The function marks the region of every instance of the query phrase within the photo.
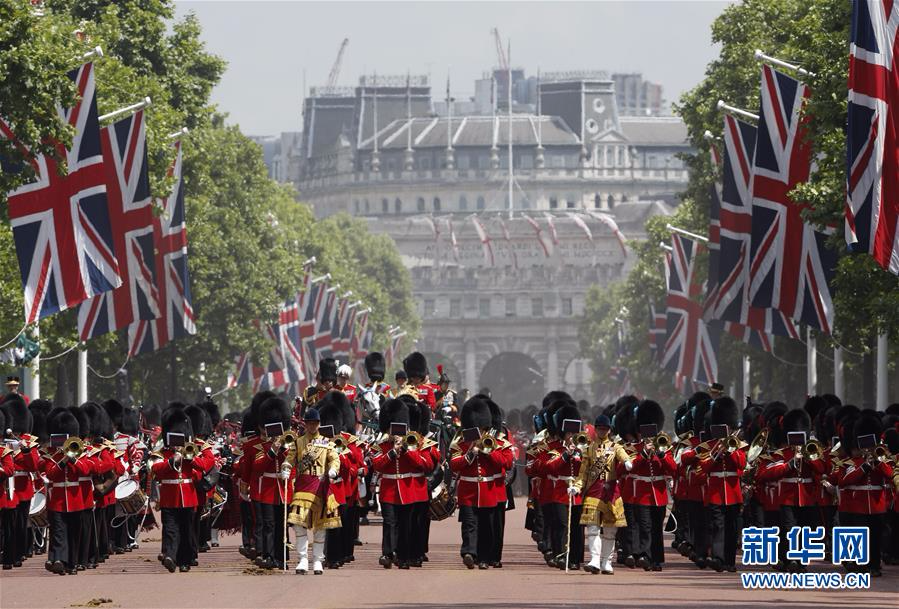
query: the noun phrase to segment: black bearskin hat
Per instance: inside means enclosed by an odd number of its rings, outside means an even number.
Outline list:
[[[204,439],[211,435],[213,431],[213,427],[210,419],[205,409],[195,405],[192,405],[185,408],[184,412],[190,420],[194,435],[198,438]]]
[[[805,432],[807,435],[811,428],[811,421],[807,412],[803,409],[792,409],[784,415],[782,425],[784,433],[797,432]]]
[[[689,430],[688,423],[692,423],[688,416],[690,408],[688,403],[686,401],[674,411],[674,431],[676,435],[680,435]]]
[[[221,420],[221,413],[218,405],[210,399],[207,399],[199,405],[206,411],[210,419],[213,429],[217,428]]]
[[[709,423],[707,417],[710,406],[711,399],[698,399],[694,402],[691,396],[691,413],[693,433],[697,438],[702,431],[706,431]],[[694,398],[698,394],[694,394]]]
[[[486,399],[491,413],[491,427],[498,431],[502,430],[504,417],[502,409],[491,399]]]
[[[379,352],[371,352],[366,355],[364,359],[364,363],[367,375],[372,382],[378,382],[383,381],[386,370],[386,362],[384,356]]]
[[[248,407],[242,412],[241,419],[241,435],[246,436],[257,433],[257,421],[258,419],[257,414],[252,407]]]
[[[258,427],[263,428],[268,424],[281,423],[285,431],[289,428],[291,417],[291,413],[286,401],[278,397],[274,397],[266,400],[259,406],[259,418],[257,422]]]
[[[320,417],[321,425],[333,425],[336,433],[344,431],[353,432],[355,425],[355,412],[346,395],[340,391],[329,391],[313,406],[320,412]]]
[[[884,431],[883,440],[890,452],[894,455],[899,454],[899,429],[893,428]]]
[[[623,439],[627,437],[635,438],[637,433],[635,421],[636,411],[639,405],[639,401],[633,396],[624,396],[617,400],[614,406],[614,412],[611,418],[614,431]]]
[[[764,419],[762,415],[763,411],[762,407],[757,405],[750,405],[743,412],[741,428],[743,429],[745,442],[751,443],[755,438],[764,426]]]
[[[542,401],[542,407],[547,408],[556,402],[562,400],[573,401],[572,397],[566,392],[559,390],[554,390],[547,393],[544,397]]]
[[[161,410],[158,404],[144,404],[141,408],[140,413],[146,427],[150,428],[161,424]]]
[[[140,429],[138,415],[137,411],[132,408],[125,408],[123,412],[121,425],[119,431],[130,436],[138,436]]]
[[[413,352],[406,357],[403,361],[403,368],[410,379],[415,378],[425,378],[428,374],[428,367],[426,358],[421,352]]]
[[[69,408],[57,408],[52,410],[48,416],[47,423],[48,435],[64,435],[68,437],[80,437],[80,425],[78,420]]]
[[[637,409],[635,418],[636,420],[636,427],[639,432],[640,425],[655,424],[660,432],[664,428],[665,414],[661,407],[657,402],[650,400],[643,400]]]
[[[171,401],[166,405],[164,409],[163,414],[167,411],[171,409],[178,409],[183,410],[188,406],[184,402],[178,401]]]
[[[803,407],[803,408],[808,414],[813,424],[819,413],[828,408],[828,403],[823,396],[814,395],[808,397]]]
[[[829,446],[832,438],[837,435],[836,416],[839,409],[834,406],[829,406],[818,414],[816,418],[813,422],[816,438],[822,443]]]
[[[0,438],[5,438],[7,426],[6,425],[6,418],[4,412],[2,408],[0,408]]]
[[[67,409],[74,416],[78,423],[78,436],[82,438],[86,438],[90,436],[91,428],[90,419],[86,412],[78,407],[72,406]]]
[[[391,423],[404,423],[409,426],[410,420],[409,409],[404,401],[399,399],[394,398],[388,400],[382,404],[379,413],[379,431],[389,434]]]
[[[41,443],[46,442],[49,437],[49,433],[47,427],[47,421],[49,414],[53,408],[50,401],[41,399],[35,399],[28,405],[33,418],[32,435],[36,436]],[[6,427],[2,428],[5,432]]]
[[[882,423],[878,414],[876,411],[866,409],[862,411],[860,415],[855,421],[853,427],[853,432],[855,444],[849,448],[858,448],[858,439],[862,436],[871,434],[875,435],[877,441],[882,431]]]
[[[769,431],[768,440],[768,444],[773,447],[780,447],[786,445],[786,437],[783,425],[783,419],[788,411],[788,407],[782,402],[773,401],[765,404],[762,415]]]
[[[580,412],[576,406],[565,403],[553,413],[553,425],[554,433],[559,436],[563,434],[562,430],[563,422],[567,419],[582,420]]]
[[[95,438],[101,438],[112,439],[113,432],[112,429],[112,424],[106,411],[98,404],[94,402],[86,402],[80,407],[87,415],[90,421],[90,435]]]
[[[333,358],[324,358],[319,362],[318,379],[321,382],[337,382],[337,370],[338,366],[337,361]]]
[[[476,397],[471,397],[463,406],[460,415],[460,420],[463,428],[470,428],[475,427],[481,429],[486,429],[491,427],[492,421],[490,406],[486,400]]]
[[[410,419],[409,424],[410,430],[425,434],[429,431],[429,425],[431,418],[431,409],[425,402],[421,402],[407,394],[398,397],[407,405]]]
[[[114,399],[105,400],[101,405],[104,410],[105,410],[111,421],[115,430],[120,430],[122,425],[122,419],[124,410],[124,406],[118,401]]]
[[[173,433],[183,434],[187,440],[193,436],[193,431],[190,419],[182,408],[168,408],[163,415],[161,424],[162,430],[162,438],[164,443],[168,445],[168,434]]]
[[[28,407],[20,396],[15,394],[11,394],[5,399],[0,407],[3,409],[6,421],[6,427],[2,430],[11,429],[15,435],[25,434],[30,434],[33,426],[33,417]]]
[[[737,427],[739,418],[738,407],[735,401],[731,398],[726,396],[713,401],[710,408],[709,417],[710,424],[721,425],[727,425],[730,431],[734,431]]]

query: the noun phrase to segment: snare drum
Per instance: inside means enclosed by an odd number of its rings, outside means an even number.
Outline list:
[[[41,492],[35,492],[30,502],[29,517],[32,526],[39,528],[45,528],[49,526],[49,522],[47,512],[47,504],[46,495]]]
[[[129,515],[137,513],[144,508],[147,502],[147,497],[141,490],[137,482],[133,480],[127,480],[118,484],[115,489],[116,501],[124,513]]]

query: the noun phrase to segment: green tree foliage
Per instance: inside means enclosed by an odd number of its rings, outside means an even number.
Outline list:
[[[204,385],[222,389],[235,355],[249,351],[264,356],[269,347],[251,322],[276,320],[279,304],[295,294],[301,282],[303,259],[316,255],[315,275],[328,273],[372,310],[369,327],[375,331],[375,347],[386,345],[388,325],[401,324],[413,337],[420,327],[411,294],[411,280],[390,237],[370,234],[364,222],[341,216],[316,222],[310,207],[297,203],[295,191],[269,179],[260,148],[217,113],[208,98],[225,69],[224,61],[204,50],[199,23],[193,15],[173,24],[173,3],[166,0],[58,0],[49,2],[44,17],[37,17],[18,5],[0,7],[21,24],[0,23],[0,37],[25,32],[33,39],[21,48],[46,61],[21,56],[25,52],[0,46],[0,76],[7,66],[24,66],[34,71],[27,79],[44,79],[28,106],[35,116],[18,109],[16,124],[29,120],[28,143],[71,135],[54,128],[56,100],[72,100],[73,93],[64,72],[78,65],[80,52],[100,44],[106,56],[95,60],[98,104],[101,115],[150,96],[154,102],[146,112],[152,193],[165,197],[172,185],[166,174],[175,154],[168,135],[187,125],[191,131],[183,141],[186,211],[191,287],[198,334],[176,341],[156,353],[139,356],[127,364],[125,374],[115,374],[127,357],[127,339],[123,333],[108,334],[88,342],[90,366],[101,376],[90,375],[91,397],[130,396],[140,401],[161,401],[180,396],[191,400]],[[10,226],[5,218],[0,225],[0,338],[13,337],[23,323],[21,286]],[[42,364],[42,393],[65,405],[74,402],[75,351]],[[67,311],[40,322],[43,357],[64,352],[77,344],[75,311]],[[7,82],[0,82],[0,111],[11,105],[28,85]],[[0,188],[0,203],[5,203],[5,193],[12,181]],[[78,41],[70,32],[81,31],[87,40]]]
[[[861,376],[862,355],[868,356],[876,334],[885,329],[890,335],[895,362],[899,337],[899,284],[896,277],[881,269],[866,255],[845,255],[842,226],[845,184],[845,136],[850,4],[839,0],[746,0],[725,9],[712,25],[711,40],[722,47],[719,56],[708,65],[704,79],[676,103],[675,110],[685,121],[696,153],[686,158],[691,178],[670,223],[701,234],[708,234],[709,189],[719,177],[708,153],[708,142],[702,137],[707,129],[720,138],[723,129],[721,113],[716,109],[717,100],[758,112],[760,64],[754,59],[754,49],[800,64],[815,75],[804,78],[811,88],[811,100],[804,109],[817,167],[809,182],[796,188],[790,198],[809,204],[803,215],[814,224],[836,228],[831,243],[841,254],[834,290],[835,309],[834,340],[819,335],[819,387],[826,391],[831,380],[830,348],[838,343],[847,348],[847,395],[860,399],[865,380]],[[594,316],[625,307],[631,324],[629,354],[618,365],[629,365],[637,389],[652,396],[667,393],[672,377],[667,371],[660,386],[657,365],[648,362],[648,303],[662,305],[664,292],[663,254],[658,242],[669,241],[663,222],[650,223],[648,242],[637,247],[638,261],[623,290],[615,287],[608,294],[591,293],[584,323],[583,351],[593,356],[594,370],[601,379],[610,363],[597,347],[611,338],[614,328]],[[720,381],[739,384],[741,356],[750,352],[753,360],[753,386],[762,397],[801,400],[805,385],[795,382],[805,374],[805,346],[799,342],[777,338],[774,358],[725,335],[719,353]],[[704,274],[705,262],[698,262]]]

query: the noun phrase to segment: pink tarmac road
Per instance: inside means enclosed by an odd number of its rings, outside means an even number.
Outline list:
[[[860,609],[879,608],[899,609],[899,567],[885,567],[883,577],[874,580],[869,591],[743,591],[738,575],[700,571],[669,548],[664,572],[652,574],[617,566],[615,576],[590,575],[582,571],[566,573],[545,567],[523,524],[524,509],[509,512],[502,569],[467,571],[459,557],[459,525],[454,517],[432,525],[429,560],[422,569],[387,571],[378,565],[381,528],[376,525],[361,528],[364,545],[357,549],[355,562],[338,570],[327,570],[320,576],[277,573],[259,574],[237,551],[239,536],[224,536],[222,546],[200,555],[200,565],[187,573],[168,574],[157,561],[160,530],[144,533],[140,550],[110,558],[96,569],[73,576],[56,576],[44,571],[42,556],[28,560],[22,568],[0,573],[0,609],[81,607],[164,608],[196,607],[276,609],[397,607],[401,608],[478,607],[525,609],[544,607],[643,607],[671,608],[768,606],[779,607]],[[818,565],[815,572],[835,569],[829,565]]]

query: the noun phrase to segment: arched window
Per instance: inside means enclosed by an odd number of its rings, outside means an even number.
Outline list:
[[[383,198],[382,201],[382,213],[386,214],[389,213],[389,202],[387,198]]]
[[[549,199],[549,203],[550,209],[557,209],[558,207],[558,199],[555,197],[550,197]]]
[[[364,211],[366,214],[370,212],[370,206],[369,201],[366,197],[363,202],[363,207]]]
[[[608,194],[607,201],[608,209],[612,209],[613,208],[615,203],[614,198],[612,194]]]
[[[417,200],[417,211],[420,212],[424,212],[425,210],[425,202],[424,198],[420,197]]]
[[[459,199],[459,211],[467,211],[468,207],[468,203],[467,199],[465,195],[461,195]]]
[[[594,196],[594,208],[597,209],[601,209],[602,205],[601,200],[601,195],[597,192]]]
[[[394,205],[395,213],[398,214],[402,213],[402,203],[400,199],[396,197]]]
[[[441,210],[441,201],[439,197],[434,197],[433,202],[433,211],[436,212],[440,212]]]
[[[477,201],[477,209],[480,210],[484,210],[486,206],[484,197],[482,196],[478,196]]]
[[[354,200],[354,211],[357,215],[359,213],[360,209],[360,205],[359,200]]]

